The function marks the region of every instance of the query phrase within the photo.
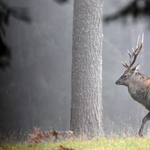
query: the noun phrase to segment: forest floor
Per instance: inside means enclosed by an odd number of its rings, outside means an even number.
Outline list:
[[[117,137],[111,138],[102,137],[98,139],[88,140],[81,140],[67,139],[63,141],[53,142],[47,141],[49,142],[44,142],[36,144],[32,143],[25,142],[21,143],[8,143],[6,142],[0,143],[0,150],[150,150],[150,136],[147,136],[143,138],[136,137],[132,137],[118,138]]]

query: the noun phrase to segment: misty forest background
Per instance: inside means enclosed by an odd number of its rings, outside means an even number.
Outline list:
[[[70,130],[70,124],[71,92],[71,72],[72,50],[72,32],[73,10],[73,1],[69,0],[65,3],[59,4],[55,1],[51,0],[4,0],[10,6],[28,7],[32,21],[29,25],[10,16],[10,21],[9,26],[5,26],[6,35],[4,39],[11,49],[11,66],[4,71],[0,69],[0,133],[21,133],[23,134],[28,133],[33,130],[33,127],[40,127],[41,130],[46,131],[51,129],[61,131]],[[126,50],[129,49],[135,48],[137,37],[140,34],[144,33],[144,46],[136,62],[141,64],[140,72],[145,75],[150,77],[150,52],[149,48],[150,30],[149,18],[141,17],[134,20],[130,15],[123,19],[118,19],[114,21],[103,23],[103,112],[104,130],[106,134],[113,132],[130,132],[133,134],[138,134],[135,132],[140,126],[141,122],[147,111],[144,107],[131,99],[125,86],[116,86],[115,82],[123,73],[125,69],[120,62],[129,60]],[[116,12],[128,4],[131,0],[123,0],[121,1],[114,0],[110,1],[104,1],[104,7],[103,11],[105,16]],[[148,122],[145,129],[147,129],[150,125]]]

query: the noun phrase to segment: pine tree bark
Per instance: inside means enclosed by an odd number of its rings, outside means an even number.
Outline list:
[[[74,5],[73,28],[73,40],[72,63],[72,91],[71,114],[71,125],[70,123],[71,130],[73,130],[76,136],[83,136],[87,138],[98,137],[103,134],[103,130],[102,111],[103,110],[102,103],[102,27],[103,5],[103,0],[74,0]]]

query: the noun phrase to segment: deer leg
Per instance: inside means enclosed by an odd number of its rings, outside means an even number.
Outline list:
[[[142,135],[144,127],[144,126],[146,123],[146,122],[150,120],[150,112],[143,118],[142,123],[142,124],[139,131],[139,136],[142,137],[143,137],[143,133]]]

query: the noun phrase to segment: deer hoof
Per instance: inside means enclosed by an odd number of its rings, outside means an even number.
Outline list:
[[[138,136],[143,137],[143,134],[141,133],[138,134],[140,135]]]

